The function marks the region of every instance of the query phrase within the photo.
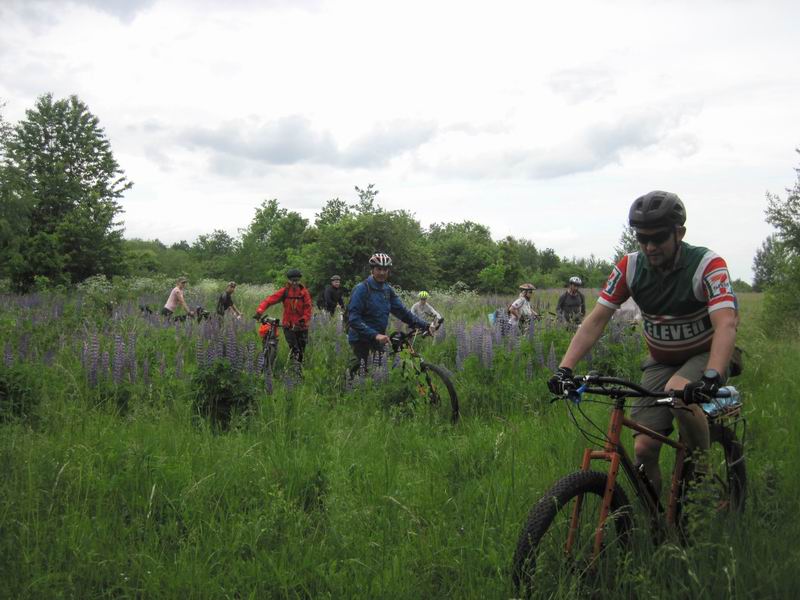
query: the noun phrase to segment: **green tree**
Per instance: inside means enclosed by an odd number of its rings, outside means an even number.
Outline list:
[[[613,259],[615,264],[621,260],[624,255],[635,252],[639,250],[639,244],[636,238],[636,233],[634,228],[627,225],[624,225],[618,244],[615,248],[615,253]]]
[[[497,257],[497,247],[491,236],[488,228],[472,221],[465,221],[460,223],[434,224],[430,227],[428,237],[436,264],[439,284],[448,287],[459,281],[466,283],[470,288],[477,288],[481,285],[479,275],[483,269],[493,264]]]
[[[786,188],[787,195],[784,200],[775,194],[767,193],[768,206],[766,210],[766,221],[775,227],[777,231],[777,238],[785,245],[785,249],[793,255],[800,255],[800,169],[796,169],[797,179],[793,188]],[[795,151],[800,155],[800,148]]]
[[[58,101],[48,94],[39,98],[34,108],[26,111],[26,118],[13,127],[5,145],[3,188],[2,196],[21,220],[15,227],[25,232],[23,240],[4,244],[7,252],[11,253],[12,279],[18,288],[27,290],[38,276],[54,280],[64,278],[74,283],[94,274],[115,275],[124,270],[122,230],[117,218],[122,211],[118,201],[126,190],[132,186],[115,160],[108,140],[98,120],[76,96]],[[59,260],[46,260],[37,254],[45,247],[59,253]]]
[[[786,248],[776,235],[772,234],[765,239],[761,247],[756,252],[753,262],[753,270],[754,274],[753,283],[753,289],[756,291],[763,291],[776,283],[781,275],[782,266],[785,265],[789,257]]]
[[[290,264],[290,257],[297,256],[305,242],[308,221],[298,213],[280,207],[276,199],[262,202],[249,226],[242,231],[240,247],[231,263],[231,276],[240,281],[258,283],[269,281],[282,281],[287,267],[300,265]]]

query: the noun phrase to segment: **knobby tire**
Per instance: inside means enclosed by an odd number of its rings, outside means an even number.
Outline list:
[[[529,597],[536,590],[536,566],[544,557],[539,552],[549,552],[548,561],[571,578],[594,567],[591,556],[595,530],[599,523],[599,513],[607,483],[607,473],[592,471],[579,471],[560,479],[531,509],[516,548],[512,568],[513,583],[520,597]],[[631,507],[623,489],[618,484],[614,490],[604,533],[603,550],[596,561],[601,563],[609,548],[613,547],[621,552],[625,552],[630,544],[631,532],[633,525]],[[565,553],[568,527],[575,499],[583,494],[583,502],[576,540],[570,556]],[[542,540],[549,531],[556,538],[543,545]],[[559,579],[557,574],[550,572],[546,575]],[[613,529],[609,524],[613,522]]]
[[[449,402],[450,410],[450,420],[452,424],[456,424],[460,417],[459,406],[457,394],[454,384],[452,382],[450,373],[444,368],[434,364],[423,362],[421,368],[425,380],[425,384],[428,388],[428,401],[433,404],[438,403]],[[439,382],[443,385],[448,397],[444,398],[441,392],[442,387]]]

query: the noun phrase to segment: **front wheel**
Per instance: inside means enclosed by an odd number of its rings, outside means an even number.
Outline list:
[[[710,423],[709,428],[711,445],[709,454],[710,474],[719,493],[719,499],[720,507],[729,511],[739,513],[744,510],[746,493],[746,471],[743,446],[731,429],[719,423]]]
[[[420,396],[424,396],[432,413],[438,415],[442,420],[449,419],[452,424],[456,424],[460,417],[457,393],[448,370],[436,365],[424,362],[420,366],[421,373],[418,384]]]
[[[603,498],[608,482],[607,474],[593,471],[579,471],[562,478],[531,509],[517,544],[512,567],[513,581],[519,596],[527,597],[538,591],[559,590],[571,590],[570,595],[576,597],[584,595],[581,591],[584,575],[613,578],[613,571],[630,544],[632,524],[631,508],[626,495],[619,485],[615,486],[608,515],[603,528],[603,540],[599,556],[594,555],[595,534],[599,525]],[[579,505],[572,542],[568,545],[571,524],[577,503]]]
[[[263,359],[262,371],[269,371],[270,373],[274,373],[274,368],[277,355],[277,340],[266,340],[263,345]]]

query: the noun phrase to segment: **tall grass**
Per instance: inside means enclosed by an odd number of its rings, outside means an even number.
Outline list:
[[[348,392],[342,376],[349,351],[334,323],[320,321],[312,332],[304,379],[286,386],[278,373],[270,394],[257,374],[253,374],[260,410],[221,433],[191,417],[191,384],[200,329],[149,324],[132,307],[103,318],[69,298],[44,298],[39,301],[8,299],[0,310],[0,328],[13,364],[25,364],[43,389],[35,417],[12,420],[0,427],[0,596],[12,598],[75,597],[146,597],[241,598],[284,597],[499,598],[513,596],[508,568],[527,510],[557,478],[577,468],[584,442],[562,404],[550,404],[545,385],[549,348],[560,357],[570,333],[550,326],[506,349],[501,342],[493,348],[491,369],[479,351],[468,353],[456,374],[463,421],[456,427],[392,410],[386,398],[390,385],[369,381]],[[735,384],[743,391],[747,408],[748,506],[739,521],[712,516],[690,546],[672,540],[655,547],[640,530],[634,552],[611,585],[590,591],[580,579],[543,593],[545,597],[786,598],[795,595],[800,559],[798,508],[799,423],[791,389],[800,365],[798,340],[767,339],[755,324],[761,298],[743,296],[741,341],[747,352],[746,371]],[[502,307],[505,299],[434,297],[430,300],[448,319],[445,340],[424,342],[423,355],[455,371],[458,349],[455,328],[461,321],[469,333],[493,306]],[[136,374],[92,385],[79,355],[93,331],[110,350],[115,335],[136,335]],[[641,348],[625,333],[593,360],[633,376]],[[587,413],[604,426],[607,408],[590,405]],[[249,325],[235,332],[243,345],[255,334]],[[63,302],[58,320],[42,316]],[[183,352],[184,374],[176,373],[176,354]],[[148,382],[141,373],[145,358],[151,364]],[[242,293],[243,309],[257,300]],[[282,341],[278,369],[287,362]],[[124,406],[115,400],[125,390]]]

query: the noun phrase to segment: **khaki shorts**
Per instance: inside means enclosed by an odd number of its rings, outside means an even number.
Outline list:
[[[707,366],[709,353],[705,352],[691,358],[681,365],[669,365],[658,363],[651,357],[646,358],[641,367],[643,372],[641,383],[643,387],[653,390],[662,390],[673,375],[678,375],[690,381],[696,381],[700,379]],[[631,412],[631,418],[646,427],[668,436],[673,431],[673,412],[665,407],[656,405],[656,399],[652,397],[645,397],[636,399]],[[723,384],[727,378],[727,372],[722,376]],[[638,436],[638,431],[633,434]]]

